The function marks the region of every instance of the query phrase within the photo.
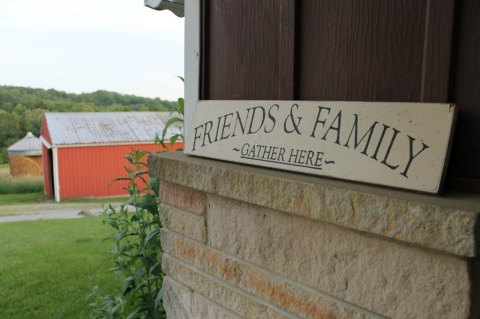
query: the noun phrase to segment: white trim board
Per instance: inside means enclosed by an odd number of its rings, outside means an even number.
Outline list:
[[[200,76],[200,34],[201,30],[200,23],[200,5],[201,1],[197,0],[185,0],[185,53],[184,57],[185,61],[185,85],[184,89],[185,103],[184,128],[185,139],[188,136],[190,125],[192,121],[199,98]]]
[[[42,136],[39,137],[42,143],[47,149],[51,149],[52,147],[52,145]]]
[[[60,195],[59,172],[58,157],[58,150],[56,146],[52,146],[52,153],[53,173],[53,181],[54,185],[53,185],[55,201],[59,203],[61,198]]]

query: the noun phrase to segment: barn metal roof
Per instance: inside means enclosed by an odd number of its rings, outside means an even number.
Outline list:
[[[45,113],[44,123],[47,127],[50,135],[50,144],[55,145],[101,144],[133,143],[138,142],[153,142],[154,138],[157,133],[160,137],[165,124],[170,117],[170,113],[166,112],[76,112],[72,113]],[[167,137],[170,137],[174,132],[178,133],[178,128],[173,128],[168,130]]]
[[[7,148],[8,154],[11,156],[37,156],[42,155],[42,144],[39,138],[35,137],[31,132],[28,132],[25,137],[15,143]]]

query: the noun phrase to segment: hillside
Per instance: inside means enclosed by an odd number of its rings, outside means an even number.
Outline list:
[[[36,136],[39,136],[42,117],[44,112],[84,112],[147,111],[168,111],[172,109],[175,102],[155,98],[155,99],[130,95],[125,95],[114,92],[101,90],[91,93],[74,94],[52,89],[47,90],[22,87],[6,86],[0,86],[0,164],[7,162],[7,147],[23,137],[29,131],[33,132]]]

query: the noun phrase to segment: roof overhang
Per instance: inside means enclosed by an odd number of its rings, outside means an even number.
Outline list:
[[[95,143],[73,144],[60,144],[50,145],[43,137],[42,139],[43,145],[48,149],[54,147],[58,149],[63,148],[73,148],[92,147],[96,147],[119,146],[123,146],[142,145],[146,145],[155,144],[153,140],[151,141],[144,141],[126,142],[104,143]],[[178,140],[175,144],[182,144],[183,142],[182,140]],[[167,140],[166,144],[170,144]]]
[[[42,143],[47,149],[51,149],[52,147],[52,145],[42,136],[39,137]]]
[[[144,0],[144,4],[148,7],[157,10],[168,10],[175,14],[176,16],[180,17],[184,17],[184,0]]]

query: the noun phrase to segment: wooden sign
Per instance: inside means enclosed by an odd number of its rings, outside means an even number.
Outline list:
[[[185,153],[193,155],[330,177],[434,193],[438,193],[441,187],[448,154],[453,124],[456,117],[455,106],[448,104],[417,103],[353,102],[275,101],[200,101],[198,105],[186,140]]]

